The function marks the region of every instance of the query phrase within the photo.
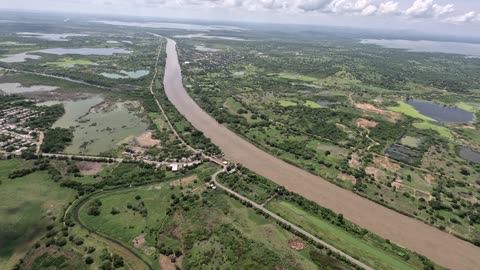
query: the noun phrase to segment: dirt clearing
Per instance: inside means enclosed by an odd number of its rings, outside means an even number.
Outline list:
[[[81,174],[84,175],[95,175],[101,172],[104,168],[108,166],[108,164],[106,163],[97,162],[83,161],[79,161],[78,163],[77,161],[77,166],[79,169]]]
[[[349,167],[357,169],[360,168],[361,164],[360,157],[357,153],[352,153],[349,161],[348,162]]]
[[[337,178],[344,181],[349,182],[353,184],[356,184],[356,180],[355,176],[350,175],[342,173],[338,173]]]
[[[290,248],[298,251],[304,250],[307,246],[307,245],[305,241],[299,238],[295,238],[297,239],[292,239],[288,241],[288,244]]]
[[[171,186],[184,186],[188,185],[193,184],[196,179],[197,181],[197,177],[198,176],[195,175],[191,176],[174,181],[171,184]]]
[[[378,123],[374,121],[372,121],[362,118],[358,118],[356,121],[356,123],[357,127],[362,128],[374,128],[376,127]]]
[[[139,136],[134,138],[134,143],[142,147],[148,148],[153,147],[159,144],[160,142],[159,140],[155,139],[153,139],[152,135],[153,135],[151,131],[147,131]]]
[[[146,242],[145,235],[141,234],[143,235],[140,235],[133,239],[132,242],[135,248],[142,248],[145,244]]]
[[[392,162],[386,157],[375,157],[373,160],[374,163],[378,166],[391,172],[396,172],[400,169],[400,165],[396,164]]]

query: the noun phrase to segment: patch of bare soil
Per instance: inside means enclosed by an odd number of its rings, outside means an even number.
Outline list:
[[[378,123],[374,121],[372,121],[362,118],[358,118],[356,121],[356,123],[357,127],[362,128],[374,128],[376,127]]]
[[[467,129],[476,130],[476,127],[474,126],[469,125],[465,125],[461,127],[464,129]]]
[[[356,184],[356,180],[355,176],[350,175],[342,173],[338,173],[337,178],[344,181],[349,182],[353,184]]]
[[[384,116],[386,116],[390,122],[396,123],[401,117],[401,113],[388,111],[377,107],[371,104],[367,103],[357,103],[353,102],[353,104],[356,108],[366,112],[377,114]]]
[[[142,147],[148,148],[153,147],[159,144],[160,142],[159,140],[155,139],[152,138],[152,132],[150,131],[148,131],[144,133],[135,138],[134,139],[135,144],[136,144]]]
[[[142,235],[140,235],[134,238],[132,241],[135,248],[141,248],[145,245],[146,241],[145,236],[143,233]]]
[[[391,172],[395,172],[399,170],[400,166],[400,165],[394,163],[389,160],[388,158],[384,157],[375,157],[373,160],[374,163],[378,166]]]
[[[77,166],[79,169],[81,174],[84,175],[95,175],[101,172],[109,164],[100,162],[80,161],[79,161],[77,162]]]
[[[299,238],[295,238],[297,239],[292,239],[288,241],[288,244],[290,248],[298,251],[304,250],[307,246],[307,243],[303,240]]]
[[[435,177],[431,174],[428,174],[424,176],[424,178],[427,182],[432,183],[435,181]]]
[[[369,166],[371,167],[365,167],[365,173],[368,175],[372,175],[377,181],[381,181],[386,178],[385,172],[377,168]]]
[[[164,254],[159,254],[158,256],[158,260],[162,270],[176,270],[176,266],[174,262],[172,262],[171,258],[168,256],[162,255]]]
[[[176,180],[171,183],[171,186],[186,186],[192,184],[197,178],[197,176],[195,175],[193,175],[191,176],[177,180]]]
[[[356,153],[352,153],[351,156],[350,160],[348,162],[349,167],[357,169],[361,166],[360,156]]]
[[[340,123],[336,123],[336,125],[335,123],[336,127],[341,129],[347,132],[351,130],[346,126]]]

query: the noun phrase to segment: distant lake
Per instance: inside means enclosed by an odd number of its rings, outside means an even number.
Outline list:
[[[83,55],[101,55],[103,56],[117,54],[129,54],[132,52],[121,48],[53,48],[51,49],[47,49],[36,51],[35,52],[45,53],[49,54],[62,55],[72,54]]]
[[[69,41],[71,40],[67,38],[69,37],[85,37],[89,35],[81,34],[74,34],[70,33],[60,34],[55,34],[39,33],[23,32],[19,32],[21,33],[17,33],[17,35],[21,35],[22,37],[31,38],[35,38],[53,41]]]
[[[191,39],[195,38],[214,39],[230,40],[237,41],[247,41],[244,39],[235,37],[219,36],[210,35],[206,35],[202,33],[197,33],[199,34],[178,35],[174,36],[176,38],[186,38]]]
[[[480,163],[480,153],[475,151],[474,151],[468,147],[462,146],[461,148],[460,146],[459,153],[460,157],[466,160],[476,163]]]
[[[0,58],[0,62],[9,63],[15,63],[24,62],[30,59],[34,60],[42,58],[40,57],[42,56],[35,55],[31,55],[27,53],[17,53],[19,54],[9,55],[4,58]]]
[[[100,74],[103,76],[107,78],[114,79],[126,79],[130,78],[137,79],[145,76],[149,74],[150,73],[148,70],[128,71],[123,70],[118,73],[107,73],[105,72]]]
[[[417,52],[433,52],[453,54],[458,54],[470,56],[480,57],[480,44],[464,43],[454,42],[434,41],[420,40],[416,41],[408,40],[398,40],[376,39],[365,39],[360,42],[366,44],[374,44],[389,48],[406,49],[410,51]]]
[[[219,49],[211,48],[209,48],[203,45],[197,45],[196,44],[195,49],[199,51],[210,52],[216,52],[220,51]]]
[[[115,21],[111,21],[105,20],[103,21],[93,21],[93,22],[119,26],[141,27],[148,28],[171,29],[178,29],[194,31],[211,31],[216,30],[223,31],[221,30],[228,31],[240,31],[245,29],[237,27],[230,26],[214,25],[207,25],[180,23],[151,22],[137,22]]]
[[[441,122],[458,123],[467,123],[474,120],[474,116],[471,112],[461,109],[444,105],[431,102],[427,101],[413,100],[411,99],[404,102],[412,106],[419,112],[424,115],[434,119]]]
[[[17,94],[36,92],[45,92],[52,91],[58,89],[58,87],[52,86],[39,85],[27,86],[23,86],[19,83],[1,83],[0,86],[0,93],[3,93],[8,95]]]

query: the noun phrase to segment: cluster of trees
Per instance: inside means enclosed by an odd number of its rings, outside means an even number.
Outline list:
[[[62,152],[65,148],[67,146],[72,142],[73,138],[73,132],[71,129],[57,128],[49,129],[45,132],[45,137],[43,143],[41,147],[42,152],[49,153],[55,153]]]

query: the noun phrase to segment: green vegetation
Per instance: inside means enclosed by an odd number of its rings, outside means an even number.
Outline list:
[[[304,105],[305,106],[306,106],[310,108],[316,109],[318,108],[322,108],[322,106],[313,101],[307,100]]]
[[[60,128],[55,128],[45,131],[45,138],[41,147],[41,150],[46,153],[56,153],[63,152],[66,146],[67,146],[71,143],[73,138],[73,134],[72,130],[68,129]]]
[[[399,101],[397,107],[389,107],[388,109],[392,111],[398,112],[411,117],[423,120],[428,122],[432,121],[436,121],[435,120],[418,112],[414,107],[402,101]]]
[[[285,107],[297,106],[297,103],[286,100],[280,100],[278,101],[280,105],[280,106]]]
[[[51,65],[55,65],[62,68],[71,68],[77,66],[86,66],[91,65],[94,63],[89,60],[84,59],[80,59],[64,58],[57,62],[51,62],[46,64]]]
[[[13,179],[8,179],[8,176],[16,170],[23,169],[30,166],[29,162],[25,162],[15,159],[10,160],[0,161],[0,196],[2,199],[2,205],[0,205],[0,226],[2,229],[0,235],[0,242],[3,243],[0,247],[0,268],[5,269],[10,269],[19,259],[23,257],[33,243],[46,233],[48,225],[61,218],[63,210],[67,203],[73,200],[76,193],[75,191],[61,187],[51,180],[51,176],[45,172],[37,172]]]

